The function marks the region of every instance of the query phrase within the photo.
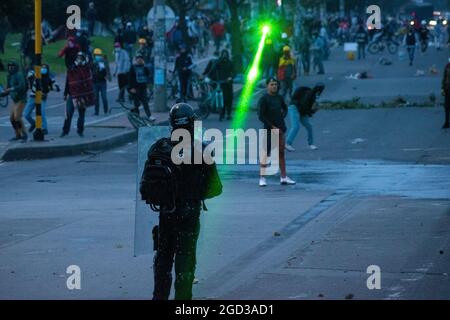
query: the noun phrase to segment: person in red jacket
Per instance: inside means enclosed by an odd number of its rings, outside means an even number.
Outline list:
[[[221,42],[223,39],[225,35],[225,28],[224,21],[225,20],[221,19],[220,20],[214,23],[211,27],[212,36],[213,36],[216,48],[216,51],[220,51],[221,46]]]
[[[71,36],[68,39],[67,43],[60,52],[59,51],[58,57],[65,57],[65,62],[66,66],[68,69],[72,67],[77,57],[78,52],[82,51],[81,50],[80,46],[76,43],[76,41],[75,37]]]

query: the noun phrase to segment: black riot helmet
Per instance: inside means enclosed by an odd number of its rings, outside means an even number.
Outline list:
[[[196,119],[196,115],[193,109],[189,104],[185,103],[176,103],[171,109],[169,115],[170,119],[170,123],[173,129],[177,129],[181,128],[190,130],[194,127],[194,123]]]

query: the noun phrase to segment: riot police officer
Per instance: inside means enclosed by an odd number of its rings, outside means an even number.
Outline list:
[[[175,300],[192,300],[192,288],[195,275],[196,263],[196,250],[200,229],[200,214],[203,201],[203,209],[206,210],[203,200],[212,198],[221,194],[222,186],[215,164],[204,159],[201,165],[195,164],[191,161],[177,165],[171,157],[171,151],[177,142],[173,142],[171,139],[163,138],[154,144],[150,149],[147,161],[141,181],[141,197],[149,203],[153,210],[159,212],[159,224],[153,231],[153,236],[156,253],[154,261],[154,289],[153,300],[168,300],[172,283],[172,267],[175,262]],[[170,114],[170,123],[173,131],[183,129],[190,133],[191,141],[191,152],[186,156],[194,158],[194,122],[196,117],[192,107],[185,103],[179,103],[172,107]],[[156,210],[154,204],[158,202],[163,204],[166,199],[158,199],[158,197],[166,197],[173,200],[169,205],[162,205]],[[170,185],[169,181],[176,181],[177,187],[170,191],[161,189]],[[170,166],[170,170],[164,169],[164,166]],[[171,172],[175,177],[170,177]],[[162,181],[157,179],[167,179]]]

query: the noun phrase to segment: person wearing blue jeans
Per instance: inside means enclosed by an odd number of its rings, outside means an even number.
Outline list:
[[[30,95],[30,97],[27,102],[27,104],[24,111],[24,115],[25,119],[29,122],[30,126],[29,131],[31,132],[35,130],[36,125],[35,121],[32,115],[35,109],[35,97]],[[47,103],[47,101],[42,99],[41,104],[42,126],[42,128],[44,132],[44,134],[48,134],[48,127],[46,115],[45,111]]]
[[[43,132],[45,135],[48,134],[48,127],[45,109],[47,104],[47,97],[50,91],[55,91],[59,92],[60,90],[59,86],[57,85],[53,75],[50,72],[50,66],[46,64],[43,64],[41,70],[41,83],[42,97],[41,104],[42,126]],[[30,70],[27,75],[28,86],[31,90],[30,95],[25,108],[24,113],[25,118],[30,124],[29,132],[33,132],[36,127],[36,123],[33,117],[33,112],[36,108],[35,103],[36,90],[37,82],[34,71]]]
[[[310,116],[305,115],[301,116],[296,106],[291,104],[288,108],[288,113],[291,125],[291,127],[288,133],[287,142],[288,147],[292,145],[300,129],[300,122],[304,126],[307,131],[308,137],[308,144],[310,148],[315,149],[314,142],[313,128],[310,122]],[[289,151],[290,148],[286,147],[287,150]]]
[[[293,153],[295,150],[292,145],[299,131],[301,123],[306,128],[308,135],[308,142],[310,149],[315,150],[318,148],[314,145],[313,129],[309,119],[314,115],[315,111],[313,108],[316,103],[317,98],[321,95],[325,88],[324,84],[320,83],[313,88],[301,87],[296,89],[292,98],[292,103],[288,108],[288,113],[291,123],[291,127],[288,133],[285,149]]]

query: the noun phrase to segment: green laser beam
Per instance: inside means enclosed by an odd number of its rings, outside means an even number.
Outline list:
[[[260,73],[259,69],[260,67],[262,55],[265,44],[266,38],[270,31],[270,27],[266,25],[262,28],[263,34],[258,46],[258,49],[252,64],[250,70],[247,75],[246,80],[237,108],[235,119],[232,124],[232,128],[235,129],[243,128],[244,123],[246,122],[248,111],[249,110],[256,83]]]

